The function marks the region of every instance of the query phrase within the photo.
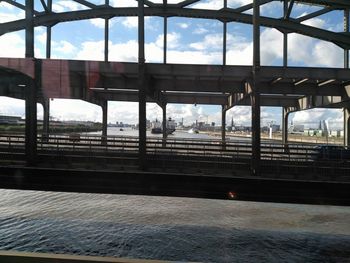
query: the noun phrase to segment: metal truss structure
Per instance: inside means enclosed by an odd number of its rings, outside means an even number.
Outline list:
[[[230,7],[228,0],[222,0],[222,8],[215,10],[201,9],[195,6],[201,0],[170,1],[140,0],[130,7],[114,7],[106,0],[104,4],[98,5],[86,0],[71,0],[81,6],[80,10],[54,13],[52,0],[39,0],[35,5],[34,0],[17,1],[11,0],[1,0],[8,4],[25,11],[25,18],[0,24],[0,35],[20,30],[25,30],[25,59],[0,59],[1,71],[1,95],[22,98],[26,98],[28,114],[35,114],[34,105],[36,101],[46,104],[48,98],[57,97],[83,99],[101,105],[103,109],[103,119],[106,123],[107,100],[139,101],[140,158],[146,154],[146,101],[156,102],[165,110],[167,103],[215,104],[222,105],[223,113],[222,119],[224,128],[226,111],[236,105],[252,105],[252,121],[253,173],[258,173],[260,156],[260,106],[281,106],[284,112],[283,143],[287,143],[287,117],[290,112],[318,107],[344,108],[345,145],[350,145],[350,113],[350,82],[349,53],[350,45],[349,18],[350,2],[346,0],[254,0],[249,4],[237,7]],[[173,17],[200,18],[222,21],[223,28],[222,65],[184,65],[167,63],[167,27],[168,19]],[[88,19],[101,18],[105,20],[105,39],[104,62],[80,61],[60,61],[51,59],[51,29],[59,23]],[[344,50],[344,69],[288,67],[288,36],[291,32],[334,43]],[[138,63],[121,63],[109,61],[109,20],[115,17],[133,17],[138,17]],[[253,37],[253,66],[231,66],[226,64],[227,52],[227,25],[231,22],[238,22],[252,25]],[[147,16],[163,17],[164,31],[163,64],[145,63],[145,31],[144,19]],[[279,67],[262,66],[260,60],[260,26],[278,29],[283,35],[283,65]],[[341,12],[344,22],[344,32],[336,32],[311,26],[303,22],[334,11]],[[46,59],[34,59],[34,27],[45,26],[47,30]],[[260,16],[260,7],[277,1],[283,5],[283,15],[277,18]],[[297,17],[292,17],[292,10],[298,4],[318,6],[317,11]],[[31,92],[24,92],[21,86],[34,86]],[[23,74],[33,81],[28,81],[23,85]],[[29,126],[28,136],[37,130]]]

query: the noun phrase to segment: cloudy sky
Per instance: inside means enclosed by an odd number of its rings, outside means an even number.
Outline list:
[[[168,18],[168,63],[218,64],[222,64],[222,36],[223,26],[221,22],[203,19]],[[67,59],[96,60],[104,60],[104,19],[93,19],[58,24],[52,28],[52,58]],[[333,44],[296,34],[289,34],[288,43],[288,64],[292,66],[343,67],[343,51]],[[111,61],[120,61],[137,62],[137,17],[125,17],[110,19],[110,26],[109,57]],[[252,26],[235,22],[228,23],[227,48],[227,64],[234,65],[252,65]],[[67,120],[71,119],[101,121],[102,117],[101,107],[81,101],[64,100],[54,99],[51,103],[51,114],[54,118]],[[187,125],[197,120],[221,123],[221,106],[189,105],[180,105],[170,104],[167,108],[167,114],[179,121],[183,118]],[[163,18],[152,17],[145,20],[146,53],[146,62],[163,62]],[[283,37],[278,30],[261,27],[261,57],[262,65],[272,65],[281,66],[283,57],[282,51]],[[343,117],[342,110],[326,110],[316,109],[293,114],[290,119],[297,123],[316,126],[319,120],[328,119],[331,125],[341,126]],[[24,31],[19,31],[0,36],[0,57],[24,57]],[[138,118],[138,103],[114,102],[109,102],[108,122],[122,121],[129,123],[136,123]],[[313,26],[338,32],[343,30],[342,12],[334,11],[325,15],[303,22]],[[24,101],[0,97],[0,114],[24,115]],[[235,107],[226,114],[228,123],[233,119],[237,124],[250,124],[250,107]],[[0,23],[18,19],[24,17],[24,12],[6,3],[0,1]],[[38,26],[35,30],[35,57],[40,58],[45,58],[46,28]],[[272,121],[280,124],[282,108],[262,107],[262,125]],[[58,12],[85,9],[87,8],[70,0],[53,0],[53,11]],[[282,16],[282,2],[277,1],[261,6],[261,15],[278,18]],[[191,6],[193,8],[219,9],[223,7],[223,0],[203,0]],[[297,17],[318,10],[318,7],[296,4],[291,15]],[[147,117],[152,120],[161,117],[161,109],[155,104],[147,104]],[[131,0],[110,0],[111,6],[136,6],[138,2]],[[235,7],[253,2],[250,0],[228,0],[229,7]],[[35,0],[36,10],[43,10],[39,0]],[[38,118],[42,118],[42,107],[38,105]],[[96,4],[102,4],[105,0],[90,0]],[[168,0],[170,4],[178,0]],[[23,4],[24,0],[16,1]],[[163,2],[160,0],[154,0],[154,2]]]

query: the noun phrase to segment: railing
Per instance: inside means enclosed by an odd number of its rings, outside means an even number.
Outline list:
[[[176,138],[168,138],[164,140],[157,137],[147,137],[147,154],[177,155],[194,156],[241,158],[250,158],[252,152],[250,141],[229,140],[225,142],[215,139],[198,139]],[[108,136],[104,142],[100,136],[93,135],[74,137],[67,135],[51,135],[48,137],[38,137],[38,150],[46,152],[55,153],[69,152],[72,154],[97,154],[138,153],[138,138],[130,136]],[[294,144],[282,145],[281,143],[267,142],[261,142],[261,160],[268,160],[299,161],[315,161],[319,153],[312,144]],[[25,143],[25,135],[0,135],[0,146],[1,152],[14,153],[23,151]],[[339,161],[348,161],[348,158],[342,158],[343,154],[339,153]]]
[[[224,142],[217,139],[200,139],[168,138],[164,140],[158,137],[147,137],[147,157],[152,164],[162,169],[173,167],[179,168],[184,167],[197,171],[204,169],[232,171],[242,168],[249,170],[252,152],[251,143],[247,141],[228,140]],[[122,166],[137,165],[138,155],[138,138],[130,136],[109,136],[103,141],[101,136],[83,135],[76,136],[64,135],[51,135],[47,137],[38,137],[38,155],[43,158],[47,157],[53,162],[64,159],[69,163],[83,163],[97,166],[109,163]],[[316,150],[313,144],[293,144],[285,145],[268,141],[261,141],[261,165],[268,171],[279,173],[286,171],[292,174],[301,174],[305,171],[313,171],[321,175],[336,174],[329,169],[337,170],[344,168],[337,176],[346,176],[350,174],[350,158],[341,153],[337,159],[320,156],[320,152]],[[24,151],[25,139],[24,135],[0,135],[0,154],[8,159],[16,160],[20,159],[24,160]]]

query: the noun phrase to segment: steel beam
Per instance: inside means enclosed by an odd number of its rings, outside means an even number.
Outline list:
[[[29,81],[25,88],[26,99],[25,100],[25,144],[26,164],[29,166],[34,166],[36,162],[37,152],[37,108],[36,101],[37,97],[36,95],[37,89],[36,85],[34,81]]]
[[[288,117],[290,112],[289,112],[287,107],[282,107],[282,145],[284,145],[286,147],[288,144]]]
[[[155,16],[168,17],[173,16],[195,18],[216,19],[222,21],[234,21],[243,23],[252,24],[252,15],[243,13],[240,13],[233,10],[208,10],[173,7],[168,7],[165,11],[162,5],[158,7],[151,7],[145,8],[145,16]],[[100,18],[118,16],[137,16],[137,8],[129,7],[122,8],[102,7],[89,10],[82,10],[60,13],[45,14],[34,18],[33,22],[35,26],[46,26],[61,22],[80,20],[95,18]],[[267,27],[275,28],[283,32],[293,32],[327,41],[332,42],[343,48],[350,48],[350,40],[348,36],[341,33],[333,32],[292,21],[266,17],[260,17],[260,25]],[[26,20],[24,19],[0,24],[0,35],[3,34],[23,29],[26,27]]]
[[[344,31],[347,35],[349,33],[350,21],[350,9],[346,9],[345,11],[344,9]],[[344,51],[344,68],[348,69],[349,67],[349,48],[345,48]]]
[[[34,58],[34,26],[33,22],[34,10],[34,0],[25,0],[26,5],[25,8],[25,57],[28,58]]]
[[[145,45],[144,22],[144,0],[139,0],[138,3],[138,72],[139,94],[139,167],[142,171],[146,169],[146,92],[145,69]]]
[[[163,63],[166,64],[167,62],[167,26],[167,16],[164,16],[163,21]],[[163,5],[165,12],[166,10],[167,4],[167,0],[163,0]]]
[[[102,130],[101,143],[102,145],[106,145],[107,143],[107,137],[108,119],[108,102],[106,99],[102,104]]]
[[[109,19],[107,18],[105,18],[105,26],[104,31],[105,29],[104,36],[104,61],[107,62],[108,62],[109,58],[108,59],[109,47]]]
[[[44,98],[42,106],[43,106],[43,124],[42,139],[45,140],[49,137],[49,133],[50,117],[49,119],[50,113],[50,99],[46,98]]]
[[[168,105],[164,104],[162,107],[162,131],[163,143],[163,147],[167,146],[166,145],[167,131],[167,127],[166,123],[167,121],[166,110],[166,106]]]
[[[261,156],[260,151],[261,144],[260,139],[260,93],[259,89],[260,73],[260,6],[258,0],[253,0],[253,72],[252,70],[253,77],[251,97],[252,121],[252,175],[260,175],[260,160]]]
[[[344,146],[346,147],[350,147],[350,108],[345,108],[343,109],[344,119]]]
[[[288,66],[288,34],[289,33],[285,32],[283,34],[283,66],[286,67]],[[286,0],[284,0],[284,18],[286,18],[288,13],[288,1]]]
[[[222,118],[221,133],[221,137],[223,148],[225,148],[226,136],[226,112],[225,105],[222,105]]]

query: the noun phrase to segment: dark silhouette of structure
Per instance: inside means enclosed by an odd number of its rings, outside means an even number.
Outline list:
[[[33,0],[26,0],[24,5],[12,0],[6,2],[25,11],[25,18],[0,24],[0,34],[21,30],[25,30],[25,58],[0,58],[0,95],[24,99],[26,103],[26,126],[25,147],[27,166],[34,166],[37,160],[36,102],[44,105],[44,132],[49,133],[49,98],[81,99],[101,106],[103,117],[102,145],[107,143],[107,102],[112,100],[125,101],[137,101],[139,105],[139,130],[138,153],[140,170],[147,170],[146,107],[146,102],[155,102],[163,109],[163,124],[166,119],[166,107],[168,103],[212,104],[222,106],[222,127],[225,127],[226,111],[237,105],[251,105],[252,115],[251,174],[260,175],[261,162],[260,111],[261,106],[276,106],[283,107],[283,144],[288,145],[287,133],[288,115],[292,112],[319,107],[344,109],[344,146],[350,146],[350,80],[349,57],[350,42],[349,27],[349,15],[350,3],[346,0],[283,0],[284,17],[276,18],[260,16],[260,7],[274,0],[253,0],[251,4],[233,8],[228,7],[227,0],[223,0],[223,8],[219,10],[207,10],[190,7],[199,0],[185,0],[171,5],[165,0],[161,3],[155,3],[149,0],[138,0],[138,7],[111,7],[108,0],[102,5],[97,5],[85,0],[74,0],[87,8],[83,10],[58,13],[52,12],[52,0],[41,1],[44,12],[35,10]],[[169,17],[178,17],[211,19],[221,21],[223,26],[222,65],[184,65],[167,63],[167,22]],[[105,39],[104,62],[86,61],[56,60],[51,59],[51,30],[56,24],[92,18],[105,18]],[[331,42],[344,49],[344,68],[332,68],[288,67],[288,36],[291,32]],[[111,62],[108,57],[109,19],[121,16],[131,16],[138,17],[138,63]],[[230,22],[253,24],[253,66],[230,66],[226,64],[227,42],[227,25]],[[164,41],[163,64],[145,63],[145,43],[144,20],[145,16],[159,16],[164,18]],[[260,26],[274,28],[283,33],[283,65],[279,67],[273,66],[262,66],[260,62]],[[335,10],[343,12],[344,24],[344,32],[335,32],[303,24],[303,22]],[[47,30],[46,59],[35,59],[34,54],[34,29],[38,26],[45,26]],[[290,17],[295,3],[318,5],[320,10],[295,18]],[[222,143],[225,147],[225,129],[222,128]],[[252,9],[252,14],[245,13]],[[166,141],[166,133],[162,136]]]

